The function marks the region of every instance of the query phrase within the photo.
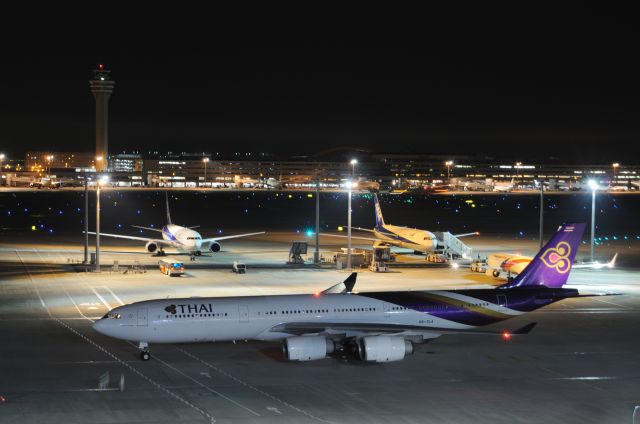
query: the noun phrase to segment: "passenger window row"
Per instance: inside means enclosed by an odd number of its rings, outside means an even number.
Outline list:
[[[199,317],[203,318],[208,317],[213,317],[211,318],[217,317],[228,316],[228,313],[211,313],[207,314],[186,314],[170,315],[166,315],[166,318],[195,318]]]

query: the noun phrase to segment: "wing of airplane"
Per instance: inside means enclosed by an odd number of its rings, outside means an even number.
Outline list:
[[[140,241],[145,242],[151,242],[155,243],[159,246],[165,247],[166,246],[176,246],[176,243],[174,242],[161,239],[157,239],[141,237],[113,234],[105,233],[101,232],[100,235],[101,236],[125,239]],[[90,234],[95,235],[95,232],[87,232]]]
[[[264,230],[263,232],[258,232],[242,234],[226,236],[216,237],[203,239],[202,242],[203,244],[216,242],[222,240],[251,236],[256,235],[265,234]]]
[[[610,262],[604,263],[594,262],[578,264],[573,264],[572,268],[575,269],[584,268],[599,269],[607,267],[605,268],[615,268],[615,263],[618,255],[616,252]]]
[[[334,334],[342,332],[371,334],[388,333],[399,333],[408,332],[412,335],[418,335],[423,334],[429,338],[433,338],[434,333],[438,335],[445,334],[461,334],[505,336],[505,332],[480,331],[434,327],[414,326],[405,324],[348,322],[341,321],[313,322],[302,322],[290,322],[278,324],[271,328],[269,332],[281,332],[300,335],[321,333]],[[357,277],[357,273],[353,272],[342,282],[328,288],[319,293],[323,295],[335,293],[351,293],[355,285]],[[515,335],[527,334],[535,327],[536,323],[531,323],[512,332],[508,332],[508,336]]]
[[[145,227],[141,226],[131,225],[132,227],[145,230],[158,232],[162,233],[162,229],[155,228],[149,227]]]
[[[353,227],[353,229],[374,233],[375,231],[371,229],[369,229],[358,227]]]
[[[351,237],[352,239],[356,239],[372,241],[377,241],[379,242],[380,240],[376,238],[371,238],[355,236],[352,235]],[[343,238],[347,238],[349,237],[344,235],[340,235],[325,233],[320,233],[318,234],[322,236],[335,237]]]
[[[413,334],[427,333],[433,338],[434,333],[438,335],[447,334],[483,335],[498,336],[505,336],[505,331],[500,331],[496,332],[459,329],[454,329],[435,327],[416,326],[399,324],[375,323],[322,322],[289,322],[276,325],[269,330],[271,332],[281,332],[300,335],[310,334],[327,333],[327,334],[344,332],[373,334],[386,333],[396,333],[409,332]],[[527,334],[538,324],[534,322],[513,331],[506,332],[510,336],[513,335],[522,335]]]

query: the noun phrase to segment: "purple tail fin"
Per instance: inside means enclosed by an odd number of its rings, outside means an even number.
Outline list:
[[[375,228],[379,229],[383,228],[385,224],[377,195],[376,193],[373,194],[376,223]]]
[[[586,225],[583,223],[569,223],[561,226],[558,231],[533,259],[523,271],[519,274],[510,282],[499,287],[501,288],[508,288],[543,285],[547,287],[554,288],[562,287],[566,283],[577,252],[579,248]]]

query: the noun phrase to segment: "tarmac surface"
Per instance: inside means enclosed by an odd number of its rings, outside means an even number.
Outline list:
[[[0,423],[309,423],[317,422],[350,423],[631,423],[634,407],[640,404],[640,342],[637,329],[640,322],[640,270],[632,268],[605,270],[573,269],[569,284],[584,293],[623,293],[619,296],[569,299],[485,329],[490,330],[516,329],[533,321],[539,323],[529,335],[505,340],[490,336],[446,335],[419,347],[416,353],[399,362],[375,365],[338,357],[303,363],[285,362],[278,343],[247,342],[170,345],[151,345],[152,361],[140,362],[137,346],[99,334],[91,328],[92,321],[104,315],[111,307],[151,298],[202,296],[258,295],[316,292],[345,279],[348,272],[310,266],[288,270],[285,265],[291,241],[302,239],[299,235],[279,233],[225,242],[221,253],[197,258],[195,266],[183,255],[188,274],[178,278],[165,277],[154,266],[159,259],[144,252],[140,244],[104,240],[102,259],[103,273],[88,273],[75,263],[82,259],[82,243],[32,244],[1,240],[0,257]],[[500,281],[463,269],[430,267],[393,269],[387,273],[360,272],[356,286],[359,291],[373,290],[489,288]],[[480,238],[469,241],[480,255],[499,250],[534,253],[536,242]],[[231,273],[230,265],[234,259],[247,263],[248,272],[242,275]],[[329,257],[341,242],[323,239],[323,256]],[[99,389],[99,379],[108,371],[110,380],[106,388]],[[424,258],[407,256],[398,260],[424,262]],[[637,247],[622,253],[637,258]],[[113,261],[118,259],[119,271],[113,272]],[[609,255],[611,250],[599,250],[598,254]]]

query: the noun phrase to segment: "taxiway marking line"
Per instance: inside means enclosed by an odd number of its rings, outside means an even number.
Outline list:
[[[90,287],[93,292],[103,304],[104,304],[108,311],[110,311],[112,308],[110,304],[96,291],[94,287]]]
[[[233,404],[247,411],[256,416],[260,417],[261,415],[249,408],[223,394],[220,392],[205,384],[188,375],[165,361],[162,360],[155,355],[154,354],[153,358],[158,361],[165,366],[169,368],[200,386],[224,399]]]
[[[48,313],[49,317],[53,318],[53,316],[51,312],[45,303],[39,291],[31,273],[18,251],[17,249],[15,252],[22,264],[25,269],[34,289],[37,295],[42,306],[46,311]]]
[[[106,306],[108,310],[112,309],[111,305],[107,302],[106,301],[95,289],[101,288],[102,288],[109,292],[109,293],[121,306],[125,304],[124,303],[109,287],[105,286],[96,286],[94,290],[92,286],[91,289],[101,302]],[[69,252],[65,249],[62,251],[66,253]]]
[[[592,299],[597,301],[612,305],[617,306],[623,309],[629,309],[624,306],[614,302],[608,301],[602,299],[596,298],[598,297],[593,297]]]
[[[65,293],[69,299],[73,304],[80,315],[87,320],[93,323],[94,322],[96,322],[83,314],[79,307],[70,295],[64,286],[64,284],[59,285]],[[39,252],[34,248],[33,250],[38,256],[43,263],[46,264],[46,262]]]
[[[317,417],[306,411],[297,407],[262,390],[245,382],[225,371],[211,364],[183,349],[178,347],[177,350],[183,353],[187,356],[201,363],[211,369],[237,382],[242,385],[255,391],[299,413],[317,421],[325,423],[329,423],[331,422],[318,417]]]
[[[115,355],[108,351],[103,347],[76,330],[60,319],[52,314],[41,295],[30,271],[16,249],[16,254],[23,265],[38,297],[41,304],[51,318],[65,328],[78,336],[110,357],[160,390],[193,409],[205,417],[212,423],[217,423],[214,417],[207,412],[186,400],[177,394],[161,385],[154,380],[147,376],[137,369]],[[81,312],[79,314],[86,318]]]
[[[125,304],[110,288],[106,286],[100,286],[97,288],[103,288],[107,290],[111,295],[121,306],[125,305]]]

